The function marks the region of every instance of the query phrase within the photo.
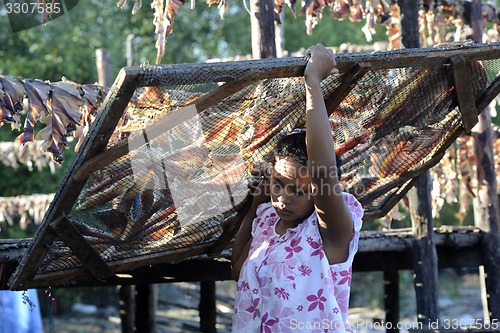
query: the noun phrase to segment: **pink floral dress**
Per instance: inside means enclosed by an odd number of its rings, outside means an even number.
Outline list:
[[[353,332],[346,321],[349,299],[353,258],[357,250],[363,212],[361,205],[351,194],[343,193],[344,199],[353,216],[354,228],[347,261],[343,263],[330,265],[323,249],[315,212],[303,222],[281,236],[275,232],[275,225],[279,218],[270,202],[262,204],[257,208],[257,217],[253,220],[252,233],[253,239],[247,259],[243,265],[237,285],[232,331],[237,333],[252,332],[278,333],[285,332]]]

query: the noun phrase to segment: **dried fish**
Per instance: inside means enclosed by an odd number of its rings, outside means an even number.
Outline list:
[[[121,195],[128,187],[128,186],[133,180],[132,175],[127,177],[121,177],[116,180],[116,182],[111,183],[110,186],[104,187],[102,190],[91,196],[86,197],[84,202],[80,203],[75,210],[81,210],[89,208],[94,206],[98,206],[109,203],[114,199]]]

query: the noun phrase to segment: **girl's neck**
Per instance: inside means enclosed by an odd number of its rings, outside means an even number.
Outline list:
[[[281,235],[285,234],[288,229],[297,227],[302,221],[288,221],[282,220],[280,217],[276,223],[275,227],[275,231],[278,235],[282,236]]]

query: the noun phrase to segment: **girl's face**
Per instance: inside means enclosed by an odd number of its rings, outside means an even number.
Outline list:
[[[271,201],[273,206],[276,210],[278,215],[282,220],[299,223],[311,215],[314,210],[314,204],[311,195],[311,180],[307,167],[301,165],[292,159],[286,158],[277,160],[272,171],[270,183]]]

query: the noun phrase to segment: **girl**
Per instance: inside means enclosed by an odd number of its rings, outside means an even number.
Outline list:
[[[280,141],[275,150],[269,183],[265,174],[261,176],[261,181],[253,190],[252,206],[236,236],[231,259],[234,278],[238,280],[233,323],[233,332],[339,332],[352,331],[346,321],[351,279],[351,265],[357,246],[363,213],[361,205],[353,196],[341,192],[338,176],[334,143],[320,83],[326,76],[337,72],[333,52],[319,44],[309,48],[305,54],[310,57],[304,72],[306,87],[306,117],[307,131],[295,131]]]

